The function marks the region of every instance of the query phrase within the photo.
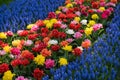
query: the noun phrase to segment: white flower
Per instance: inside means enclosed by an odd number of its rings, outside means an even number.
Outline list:
[[[58,44],[58,41],[56,40],[49,40],[49,42],[47,43],[52,44]]]
[[[68,34],[74,34],[75,32],[73,31],[75,30],[69,29],[65,32]]]
[[[82,25],[87,25],[87,20],[84,19],[81,21]]]
[[[78,48],[83,51],[83,50],[82,46],[78,46],[80,47],[76,47]]]

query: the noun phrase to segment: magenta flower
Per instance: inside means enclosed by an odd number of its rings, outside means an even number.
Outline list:
[[[19,76],[14,80],[30,80],[26,78],[23,77],[25,76]]]
[[[45,63],[47,69],[48,68],[49,69],[55,66],[55,64],[54,60],[48,59],[47,59]]]
[[[100,24],[96,24],[93,26],[93,30],[96,31],[100,29],[101,28],[103,28],[103,25],[99,23]]]
[[[36,25],[35,25],[31,28],[32,31],[36,31],[40,28]]]
[[[82,34],[79,32],[77,32],[72,36],[77,39],[82,37]]]
[[[11,51],[12,54],[15,55],[19,55],[21,53],[20,49],[16,48],[12,48]]]

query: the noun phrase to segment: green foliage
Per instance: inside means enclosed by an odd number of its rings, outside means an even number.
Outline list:
[[[7,4],[11,2],[12,1],[14,0],[0,0],[0,5],[5,4]]]

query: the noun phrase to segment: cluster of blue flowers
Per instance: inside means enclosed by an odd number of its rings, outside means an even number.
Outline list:
[[[29,24],[33,22],[34,22],[39,19],[43,19],[47,17],[48,13],[54,11],[66,1],[64,0],[16,0],[12,2],[8,5],[2,5],[0,8],[0,32],[4,31],[8,31],[9,30],[15,32],[18,30],[25,29],[27,24]]]
[[[114,17],[111,22],[111,23],[108,24],[108,28],[106,30],[106,34],[103,35],[102,38],[98,38],[98,40],[92,47],[87,50],[84,50],[83,54],[75,61],[70,63],[66,66],[60,67],[59,69],[55,70],[56,69],[51,69],[50,72],[51,76],[48,76],[48,75],[42,78],[44,79],[41,80],[53,80],[51,79],[56,80],[120,80],[120,5],[118,5],[115,10]]]

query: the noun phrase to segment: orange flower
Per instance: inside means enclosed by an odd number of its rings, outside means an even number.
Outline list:
[[[23,46],[20,44],[16,47],[21,50]]]
[[[65,3],[66,4],[71,3],[71,0],[66,0]]]
[[[44,26],[43,20],[38,20],[35,24],[40,27]]]
[[[65,46],[69,44],[67,41],[63,41],[59,44],[62,46]]]
[[[21,40],[20,44],[23,45],[24,45],[25,40],[24,42],[24,40]]]
[[[42,56],[46,57],[51,56],[51,50],[43,49],[41,52]]]
[[[48,43],[48,41],[51,39],[49,37],[45,37],[43,40],[43,42]]]
[[[40,43],[42,41],[39,40],[35,42],[36,45]]]
[[[83,41],[81,45],[82,47],[88,49],[91,45],[91,41],[87,39]]]
[[[112,3],[117,3],[117,0],[111,0]]]

